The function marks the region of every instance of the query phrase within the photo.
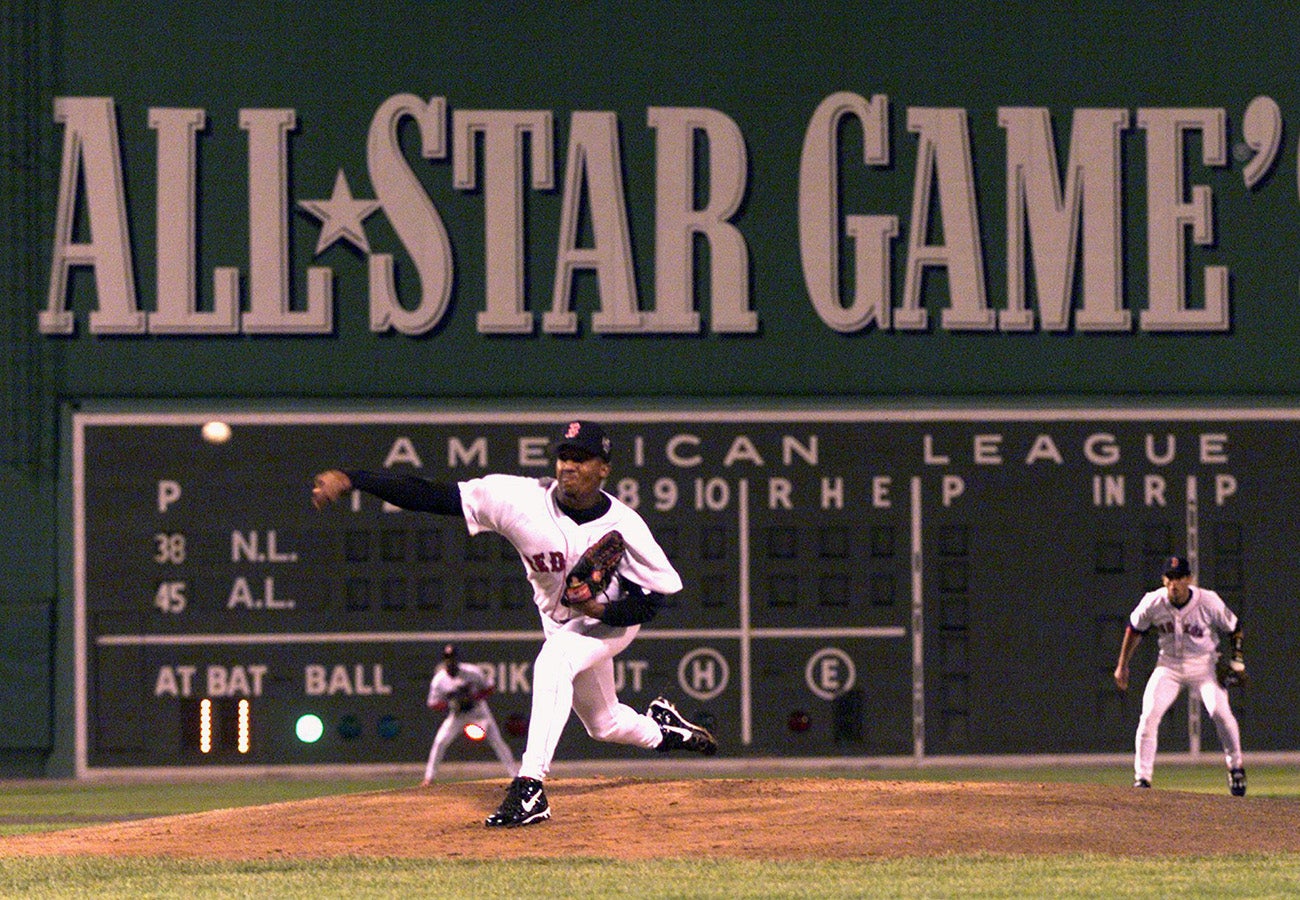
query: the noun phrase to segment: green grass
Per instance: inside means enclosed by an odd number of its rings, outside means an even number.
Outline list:
[[[80,784],[75,782],[17,781],[0,784],[0,835],[52,830],[107,821],[143,818],[263,804],[339,794],[411,786],[411,779],[364,780],[222,779],[179,783],[126,783]]]
[[[851,897],[912,898],[1094,897],[1275,898],[1300,896],[1300,854],[1255,854],[1244,852],[1214,857],[1130,858],[1090,855],[1035,857],[985,855],[877,861],[775,862],[692,860],[625,862],[591,859],[502,861],[358,859],[234,862],[107,858],[0,858],[0,897],[65,898],[241,897],[274,898],[504,897],[807,898]],[[0,785],[0,833],[43,830],[121,819],[193,812],[411,785],[410,778],[345,781],[271,779],[81,785],[67,782],[11,782]],[[1111,766],[1082,767],[870,769],[855,774],[865,778],[892,780],[1020,781],[1127,784],[1127,771]],[[1219,765],[1164,765],[1157,769],[1157,788],[1219,793],[1226,791]],[[1251,796],[1300,796],[1300,771],[1281,766],[1251,768]],[[547,839],[564,839],[554,827]]]
[[[788,862],[686,861],[614,862],[588,859],[497,862],[481,861],[333,860],[317,863],[291,862],[220,863],[122,859],[0,859],[0,896],[79,900],[87,898],[221,897],[276,898],[513,898],[522,896],[580,898],[941,898],[1092,898],[1282,898],[1300,894],[1300,855],[1245,855],[1222,858],[1137,859],[1080,855],[1042,858],[971,856],[873,862]]]

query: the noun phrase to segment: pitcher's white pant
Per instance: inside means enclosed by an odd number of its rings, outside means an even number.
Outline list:
[[[450,714],[445,718],[436,733],[427,761],[424,778],[425,782],[432,781],[436,776],[437,770],[447,750],[466,725],[472,723],[477,724],[484,729],[486,737],[498,758],[513,778],[518,770],[513,753],[501,734],[496,721],[486,703],[480,700],[467,710]]]
[[[616,695],[613,661],[615,656],[629,645],[639,630],[639,626],[615,628],[592,619],[580,618],[558,625],[543,616],[543,625],[547,635],[534,663],[532,704],[528,735],[519,775],[544,780],[548,774],[562,732],[572,711],[576,713],[589,735],[597,740],[653,748],[662,741],[662,732],[654,720],[621,703]]]
[[[1185,685],[1189,689],[1189,703],[1192,691],[1197,694],[1215,726],[1228,769],[1242,768],[1243,760],[1238,722],[1231,711],[1228,693],[1215,679],[1215,656],[1204,656],[1186,660],[1159,660],[1144,690],[1142,711],[1136,735],[1134,778],[1151,780],[1157,751],[1158,731],[1161,720]]]

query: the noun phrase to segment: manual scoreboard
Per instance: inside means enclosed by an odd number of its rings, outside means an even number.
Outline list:
[[[1248,594],[1251,566],[1277,554],[1278,513],[1296,492],[1292,468],[1273,451],[1298,439],[1294,411],[1175,409],[842,409],[805,410],[582,412],[607,424],[616,444],[608,490],[643,513],[687,585],[616,662],[620,698],[640,709],[661,691],[716,730],[725,756],[860,756],[1124,750],[1131,744],[1133,703],[1107,684],[1124,618],[1170,551],[1193,554],[1203,580],[1252,613],[1266,601]],[[312,474],[328,467],[370,468],[459,481],[496,471],[547,476],[555,416],[502,411],[255,411],[216,407],[199,411],[79,411],[70,416],[78,771],[135,767],[348,765],[421,762],[439,718],[424,707],[428,681],[447,641],[496,673],[494,710],[515,750],[523,748],[540,627],[521,563],[510,546],[493,534],[469,538],[462,519],[398,511],[362,493],[319,513],[309,505]],[[622,756],[636,751],[588,740],[574,721],[560,751],[566,758]],[[452,752],[478,758],[458,741]]]

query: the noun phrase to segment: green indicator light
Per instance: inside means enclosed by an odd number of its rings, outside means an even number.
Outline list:
[[[324,729],[322,721],[319,716],[312,714],[306,714],[299,717],[296,723],[295,730],[297,738],[304,743],[314,743],[322,737]]]

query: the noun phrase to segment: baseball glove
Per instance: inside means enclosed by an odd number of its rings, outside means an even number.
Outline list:
[[[560,601],[566,606],[585,602],[604,593],[609,586],[624,553],[625,545],[620,531],[612,530],[591,545],[582,555],[567,576],[565,589]]]
[[[1240,667],[1233,668],[1232,661],[1227,658],[1221,657],[1216,664],[1216,677],[1220,685],[1227,689],[1244,687],[1249,683],[1243,664],[1240,660],[1236,660]]]
[[[469,710],[476,702],[476,699],[471,688],[467,685],[462,687],[449,697],[449,708],[454,713],[458,713]]]

